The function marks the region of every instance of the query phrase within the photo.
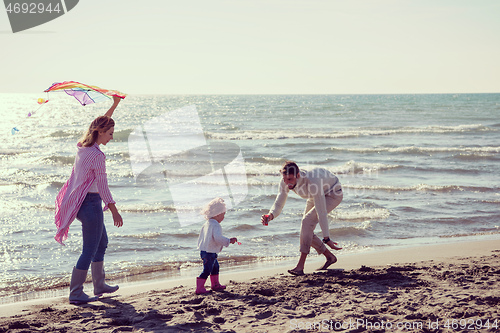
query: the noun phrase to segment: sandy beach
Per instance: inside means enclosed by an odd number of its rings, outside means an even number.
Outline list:
[[[345,332],[472,332],[500,332],[500,240],[469,242],[462,241],[448,244],[374,252],[354,255],[339,255],[339,262],[327,271],[316,271],[322,262],[315,256],[306,267],[306,275],[298,277],[291,276],[286,272],[293,264],[267,269],[225,274],[222,266],[221,281],[227,285],[226,291],[199,296],[194,293],[194,277],[187,279],[155,282],[146,284],[123,286],[117,293],[90,304],[79,306],[69,305],[66,298],[61,297],[0,305],[0,332],[79,332],[83,331],[116,332],[314,332],[340,331]]]

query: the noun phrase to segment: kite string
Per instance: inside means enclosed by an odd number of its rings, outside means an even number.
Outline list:
[[[35,111],[31,112],[28,113],[28,117],[31,117],[33,115],[49,101],[49,94],[47,91],[47,96],[46,100],[43,101]]]
[[[43,107],[45,103],[42,103],[35,111],[31,112],[29,112],[27,117],[31,117],[33,115],[37,112],[38,112],[39,109]]]
[[[29,118],[40,110],[49,100],[49,94],[47,91],[47,99],[41,104],[39,106],[35,111],[31,112],[30,111],[26,117],[25,117],[21,123],[15,126],[11,129],[11,134],[13,135],[20,131],[19,128],[18,130],[19,125],[23,125],[27,118]]]

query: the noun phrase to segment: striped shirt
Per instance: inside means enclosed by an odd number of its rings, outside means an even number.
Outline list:
[[[62,187],[56,198],[55,222],[57,229],[55,240],[63,245],[63,243],[68,237],[69,226],[74,220],[89,190],[96,181],[97,188],[101,198],[105,204],[103,211],[107,210],[110,203],[115,203],[109,190],[107,179],[104,153],[100,149],[97,143],[90,147],[83,147],[78,142],[78,151],[76,155],[75,162],[70,178]]]

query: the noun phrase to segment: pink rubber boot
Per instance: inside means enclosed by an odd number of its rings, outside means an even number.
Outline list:
[[[199,277],[197,277],[196,284],[197,285],[196,290],[196,294],[205,294],[210,292],[206,290],[204,286],[206,281],[206,279],[203,279]]]
[[[211,289],[215,291],[222,291],[227,287],[225,286],[220,284],[219,281],[219,275],[212,275],[210,276],[211,282]]]

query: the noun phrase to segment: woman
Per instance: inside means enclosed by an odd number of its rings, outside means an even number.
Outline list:
[[[55,238],[61,245],[67,239],[70,224],[77,218],[82,224],[83,247],[82,252],[73,270],[71,279],[69,300],[71,304],[79,304],[97,300],[104,293],[111,293],[117,291],[119,286],[108,286],[105,282],[105,275],[103,267],[104,256],[108,241],[106,230],[103,219],[103,212],[109,208],[112,213],[115,226],[121,227],[123,222],[108,187],[105,163],[105,156],[99,148],[101,144],[105,145],[113,139],[114,123],[111,117],[121,98],[114,95],[114,105],[106,112],[105,116],[98,117],[91,124],[85,135],[80,139],[73,169],[69,179],[62,188],[56,198],[56,205],[55,222],[58,229]],[[95,297],[90,297],[83,292],[83,285],[86,279],[88,270],[91,265],[91,270]],[[102,200],[105,204],[104,210],[102,206]]]

